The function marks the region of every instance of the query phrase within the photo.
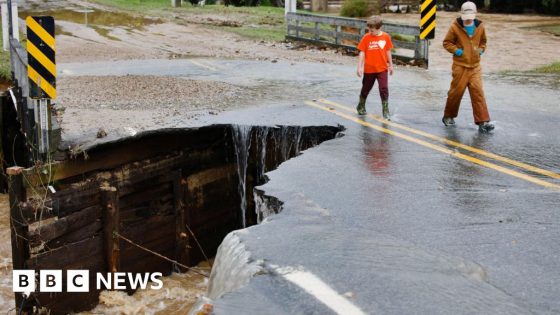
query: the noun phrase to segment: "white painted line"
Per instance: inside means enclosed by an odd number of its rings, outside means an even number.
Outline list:
[[[338,314],[351,315],[365,315],[365,313],[343,296],[339,294],[327,284],[310,272],[295,270],[282,275],[287,280],[297,285],[316,298],[328,307]]]

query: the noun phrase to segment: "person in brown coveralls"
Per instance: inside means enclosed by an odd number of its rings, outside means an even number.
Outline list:
[[[461,100],[466,88],[469,89],[475,122],[479,127],[479,132],[488,132],[494,129],[494,125],[490,123],[490,119],[484,94],[481,73],[480,59],[486,49],[486,44],[487,40],[484,26],[481,21],[475,18],[477,12],[476,5],[472,2],[468,1],[463,4],[461,8],[461,17],[456,19],[452,24],[442,44],[446,50],[453,54],[452,78],[442,122],[447,126],[455,124],[454,118],[457,117]]]

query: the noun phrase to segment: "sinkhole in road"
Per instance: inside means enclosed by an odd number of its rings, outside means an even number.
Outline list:
[[[50,191],[47,200],[37,202],[31,193],[22,205],[23,216],[27,218],[28,244],[26,267],[34,269],[88,269],[91,275],[116,269],[121,272],[162,272],[165,276],[174,271],[185,271],[184,266],[193,266],[215,255],[218,247],[228,232],[260,223],[266,216],[281,210],[280,201],[266,202],[266,208],[254,188],[267,182],[266,172],[276,169],[281,163],[327,140],[333,139],[344,129],[340,126],[278,126],[213,125],[197,128],[179,128],[155,130],[89,147],[86,152],[77,156],[68,153],[51,175],[54,194]],[[55,295],[37,293],[36,304],[57,312],[75,312],[90,309],[99,302],[99,290],[77,299],[68,298],[72,293]],[[106,198],[109,191],[113,198]],[[27,180],[33,184],[33,177]]]

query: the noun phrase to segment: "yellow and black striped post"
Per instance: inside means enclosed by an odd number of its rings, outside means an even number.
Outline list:
[[[420,39],[434,39],[435,35],[436,19],[436,0],[421,0],[420,10],[421,14],[420,31]]]
[[[29,93],[30,98],[39,99],[52,99],[56,98],[56,69],[55,54],[56,50],[55,45],[55,27],[53,17],[49,16],[28,16],[26,20],[27,28],[28,75],[30,88]]]

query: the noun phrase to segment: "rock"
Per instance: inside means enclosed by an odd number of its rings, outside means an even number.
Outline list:
[[[97,133],[96,136],[96,138],[101,139],[101,138],[105,138],[107,136],[107,132],[102,128],[100,128]]]

